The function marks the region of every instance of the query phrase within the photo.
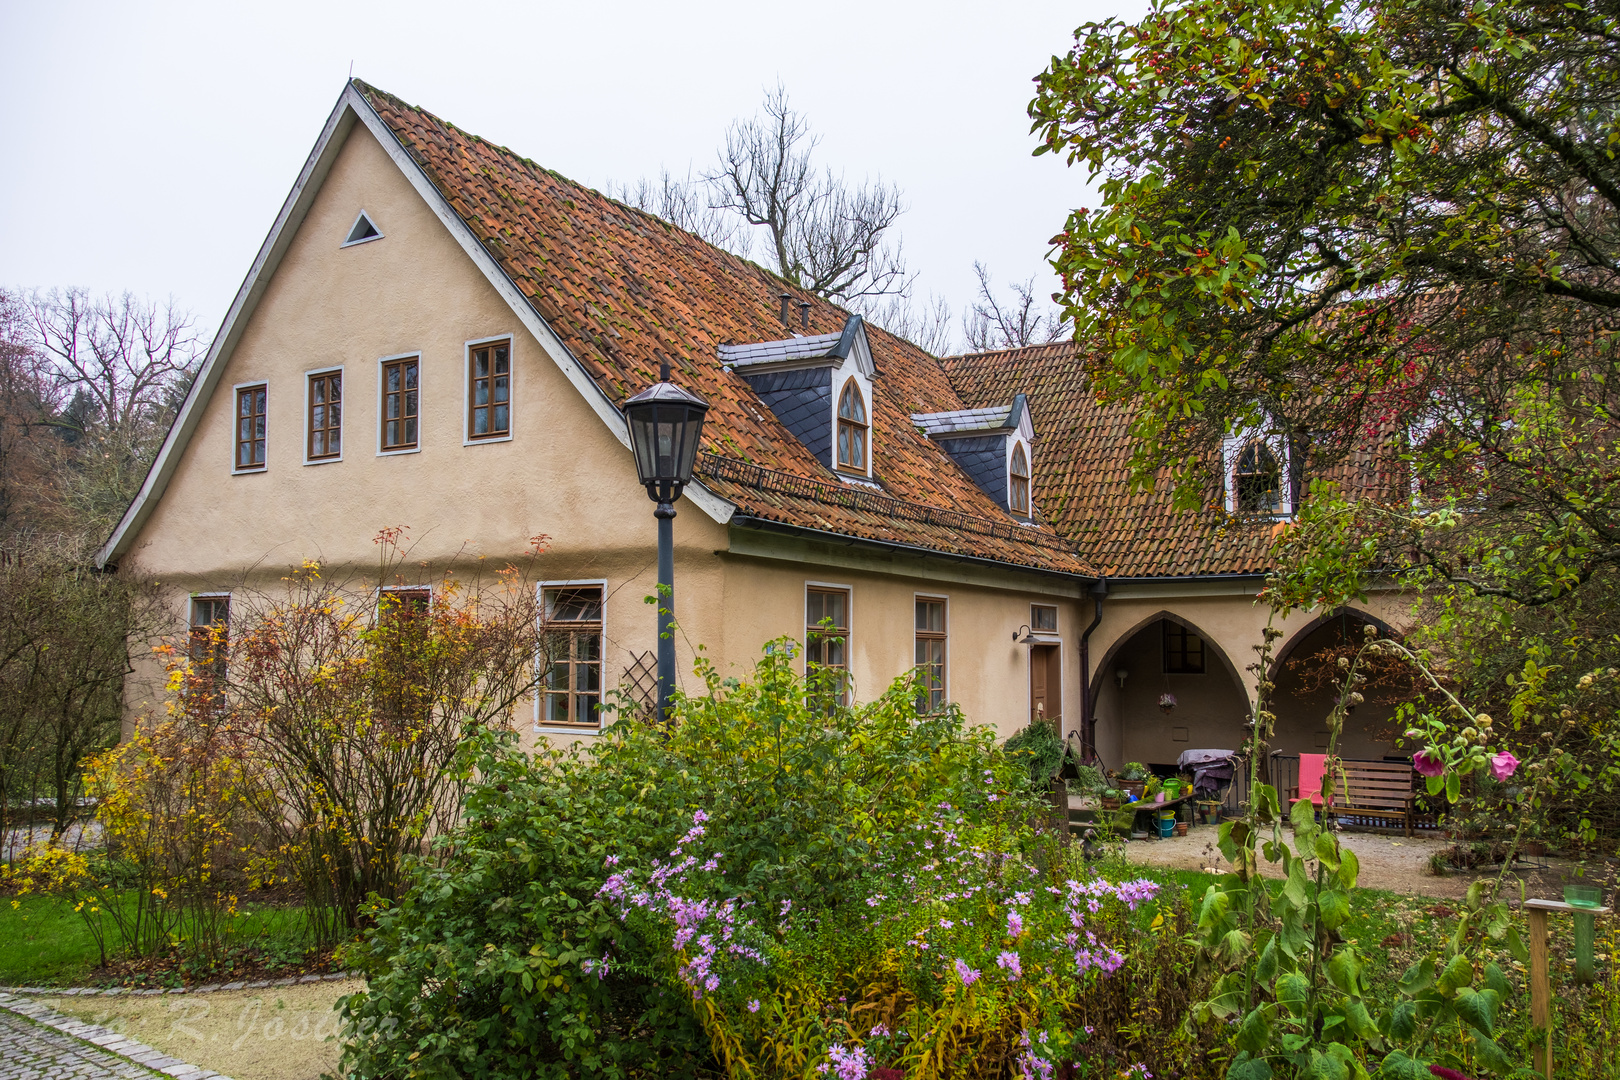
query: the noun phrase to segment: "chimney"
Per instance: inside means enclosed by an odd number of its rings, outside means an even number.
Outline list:
[[[790,315],[790,305],[792,301],[792,294],[785,291],[779,294],[780,306],[780,321],[785,328],[791,326]]]
[[[801,320],[801,330],[808,331],[810,324],[809,314],[812,304],[808,301],[800,301],[799,305]]]

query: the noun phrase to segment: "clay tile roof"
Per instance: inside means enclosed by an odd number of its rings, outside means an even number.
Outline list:
[[[1270,570],[1269,546],[1279,526],[1276,519],[1260,515],[1229,516],[1224,509],[1223,493],[1213,487],[1205,495],[1207,510],[1196,512],[1174,510],[1167,471],[1149,491],[1133,491],[1129,482],[1133,441],[1128,430],[1134,414],[1127,405],[1099,403],[1090,391],[1073,341],[950,357],[940,361],[967,404],[1006,401],[1017,390],[1027,394],[1034,430],[1032,493],[1047,520],[1074,543],[1084,559],[1106,576],[1169,577],[1222,574],[1262,574]],[[1392,471],[1375,454],[1362,452],[1326,470],[1349,491],[1385,497],[1392,489]]]
[[[964,404],[934,357],[875,326],[866,328],[877,375],[872,412],[874,474],[881,490],[857,489],[837,478],[765,408],[747,381],[721,362],[721,347],[771,342],[781,346],[780,293],[809,306],[806,340],[839,336],[847,329],[849,312],[652,215],[617,202],[356,80],[356,88],[523,295],[615,405],[656,380],[661,360],[670,362],[675,380],[711,403],[697,478],[745,515],[852,537],[899,542],[949,553],[1083,575],[1090,572],[1068,541],[1048,525],[1021,526],[979,489],[945,453],[912,426],[910,414],[961,410]]]

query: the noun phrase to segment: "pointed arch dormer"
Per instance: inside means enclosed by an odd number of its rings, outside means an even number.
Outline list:
[[[827,468],[851,483],[871,483],[876,451],[873,441],[875,367],[861,316],[849,316],[841,332],[740,345],[721,345],[718,350],[721,363],[746,379],[760,399],[795,437]]]
[[[912,423],[957,462],[978,487],[1020,521],[1033,520],[1033,427],[1025,395],[1019,392],[1008,406],[911,415]]]
[[[836,420],[835,451],[835,468],[865,475],[870,472],[870,421],[865,399],[858,381],[852,374],[845,379],[839,395]]]
[[[1028,453],[1021,440],[1014,440],[1009,467],[1009,489],[1008,508],[1011,513],[1025,517],[1030,517],[1030,470]]]
[[[1223,448],[1225,500],[1227,513],[1282,517],[1292,516],[1296,511],[1302,480],[1298,470],[1299,462],[1288,439],[1279,434],[1268,434],[1253,430],[1246,430],[1224,437]]]

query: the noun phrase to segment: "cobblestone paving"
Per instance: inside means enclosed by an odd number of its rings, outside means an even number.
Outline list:
[[[4,1010],[0,1010],[0,1080],[151,1080],[155,1080],[159,1075],[107,1051]]]

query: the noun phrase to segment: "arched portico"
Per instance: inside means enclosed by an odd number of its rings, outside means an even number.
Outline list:
[[[1272,751],[1290,754],[1325,752],[1328,740],[1327,719],[1335,702],[1341,676],[1337,667],[1338,656],[1352,654],[1364,641],[1364,627],[1373,624],[1384,637],[1398,637],[1396,631],[1372,613],[1358,608],[1341,608],[1320,615],[1301,627],[1277,651],[1270,671],[1274,689],[1271,710],[1278,717],[1271,743]],[[1394,721],[1395,706],[1378,701],[1378,686],[1362,688],[1367,700],[1349,713],[1338,747],[1339,754],[1345,758],[1377,760],[1395,752],[1395,741],[1399,734]]]
[[[1107,766],[1116,768],[1128,761],[1140,761],[1150,765],[1173,766],[1183,750],[1204,748],[1241,749],[1249,712],[1249,695],[1237,666],[1217,641],[1184,615],[1162,609],[1130,626],[1105,650],[1093,673],[1091,698],[1096,719],[1095,740],[1097,752]],[[1160,706],[1161,694],[1173,694],[1177,704],[1167,710]]]

